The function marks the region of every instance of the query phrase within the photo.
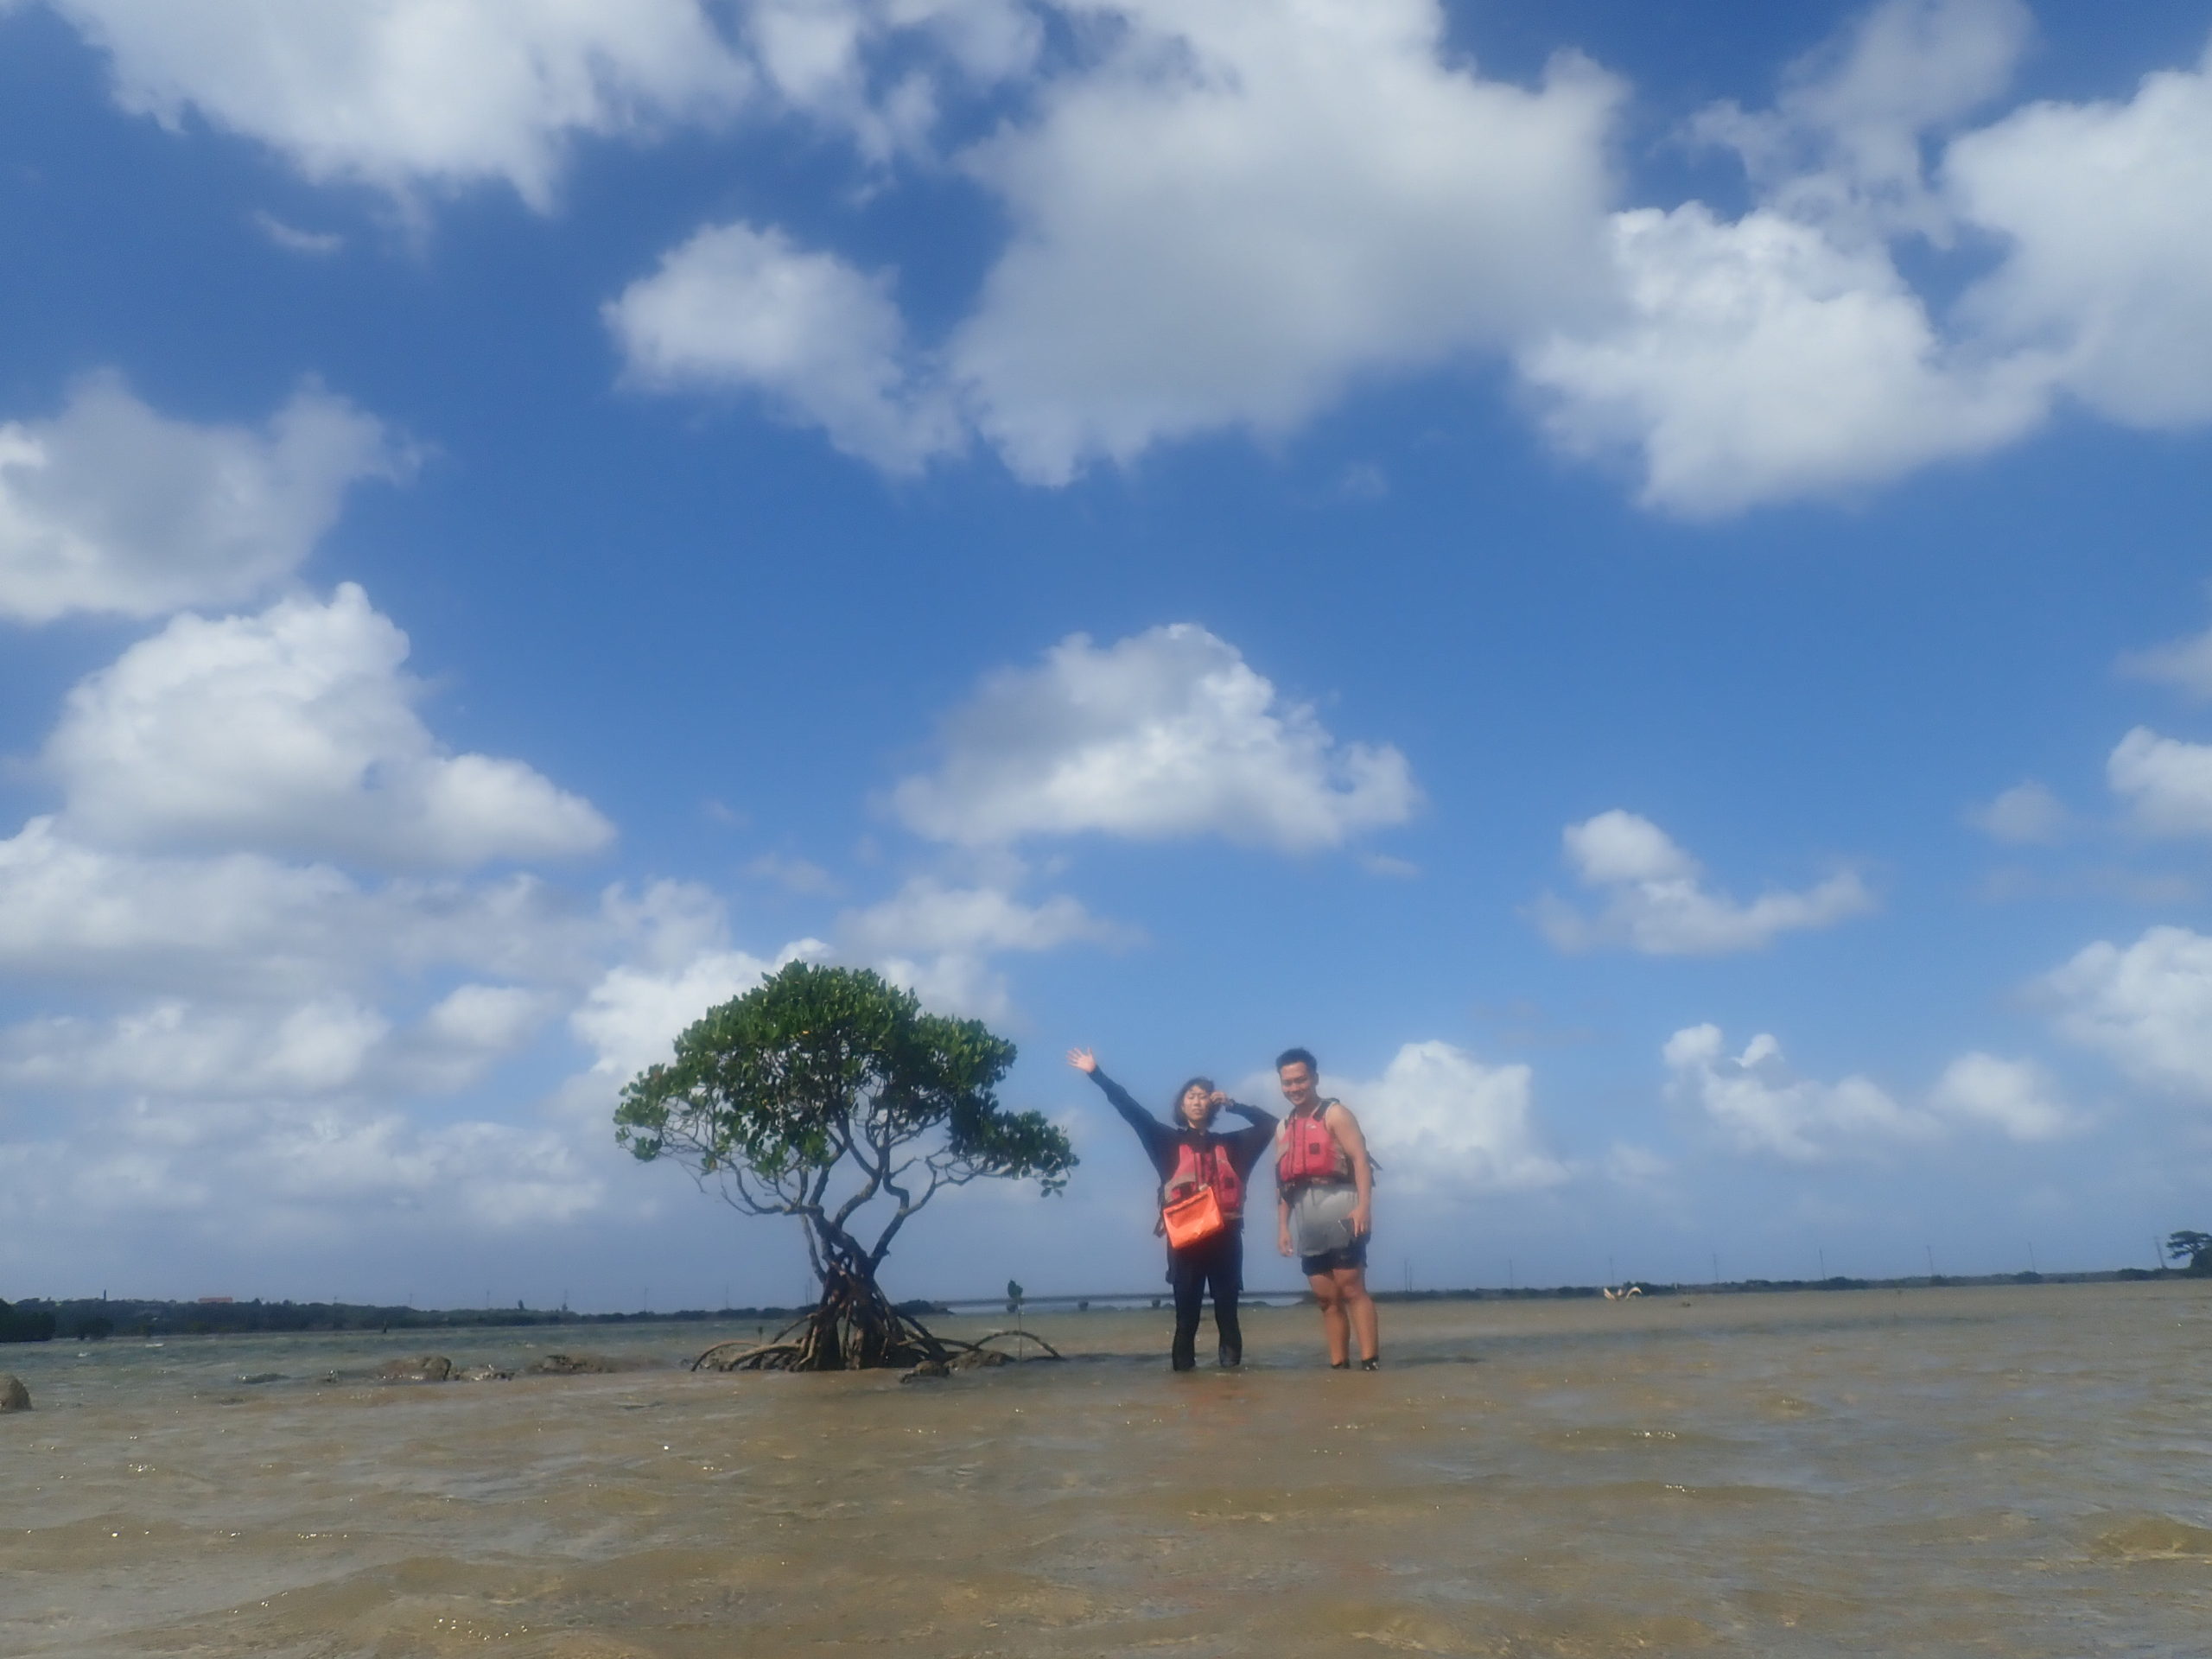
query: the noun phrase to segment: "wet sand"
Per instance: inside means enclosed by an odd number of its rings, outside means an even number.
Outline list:
[[[445,1332],[435,1346],[461,1363],[626,1347],[662,1369],[498,1382],[381,1386],[359,1377],[423,1336],[195,1339],[0,1350],[34,1391],[37,1410],[0,1419],[0,1651],[12,1655],[543,1655],[565,1658],[773,1653],[1306,1655],[1309,1654],[2181,1655],[2212,1649],[2212,1285],[2171,1283],[1566,1303],[1448,1304],[1384,1310],[1387,1370],[1370,1376],[1321,1370],[1314,1315],[1288,1307],[1248,1314],[1246,1370],[1168,1375],[1161,1314],[1092,1312],[1034,1322],[1079,1358],[901,1386],[893,1376],[699,1376],[666,1367],[721,1332],[693,1326],[505,1333]]]

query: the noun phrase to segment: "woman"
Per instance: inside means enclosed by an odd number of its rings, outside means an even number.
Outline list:
[[[1357,1118],[1338,1101],[1320,1097],[1317,1063],[1309,1050],[1292,1048],[1278,1057],[1279,1085],[1292,1109],[1277,1137],[1279,1248],[1283,1255],[1297,1255],[1319,1306],[1332,1368],[1347,1370],[1355,1334],[1363,1371],[1380,1369],[1376,1313],[1364,1281],[1369,1240],[1372,1230],[1372,1163]]]
[[[1144,1109],[1099,1068],[1091,1050],[1071,1049],[1067,1064],[1090,1077],[1137,1134],[1160,1179],[1160,1202],[1162,1208],[1211,1185],[1227,1225],[1211,1236],[1168,1250],[1167,1281],[1173,1288],[1176,1318],[1170,1363],[1178,1372],[1194,1369],[1197,1333],[1206,1294],[1212,1294],[1218,1338],[1218,1363],[1226,1368],[1241,1364],[1241,1332],[1237,1308],[1242,1278],[1243,1194],[1253,1168],[1274,1136],[1277,1119],[1262,1109],[1231,1101],[1206,1077],[1193,1077],[1178,1093],[1174,1123],[1163,1123]],[[1249,1119],[1250,1127],[1227,1135],[1214,1133],[1210,1125],[1224,1107]]]

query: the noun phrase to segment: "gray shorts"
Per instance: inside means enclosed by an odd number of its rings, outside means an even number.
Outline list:
[[[1289,1213],[1290,1231],[1294,1252],[1302,1258],[1325,1256],[1351,1249],[1356,1242],[1351,1217],[1357,1205],[1357,1190],[1351,1183],[1307,1184],[1299,1187],[1292,1198]]]

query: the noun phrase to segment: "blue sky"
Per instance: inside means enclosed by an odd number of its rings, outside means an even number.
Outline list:
[[[1024,3],[1022,0],[676,0],[543,7],[379,0],[308,8],[28,0],[0,8],[0,1212],[16,1248],[0,1290],[672,1305],[795,1295],[798,1243],[613,1147],[613,1090],[694,1015],[792,955],[875,965],[1022,1045],[1007,1097],[1065,1118],[1084,1160],[1065,1197],[960,1193],[895,1258],[901,1294],[1141,1287],[1158,1269],[1135,1147],[1058,1056],[1079,1041],[1148,1099],[1199,1069],[1258,1091],[1276,1048],[1308,1043],[1388,1158],[1377,1260],[1423,1284],[1764,1274],[2147,1264],[2152,1233],[2211,1224],[2212,949],[2203,863],[2211,828],[2212,7],[1914,0],[1866,6]]]

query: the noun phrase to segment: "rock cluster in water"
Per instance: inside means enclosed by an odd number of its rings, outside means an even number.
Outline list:
[[[431,1354],[386,1360],[378,1369],[377,1377],[386,1382],[440,1382],[456,1380],[474,1382],[512,1380],[516,1371],[487,1363],[462,1369],[446,1356]],[[559,1376],[608,1374],[636,1369],[635,1363],[604,1356],[553,1353],[543,1357],[527,1369],[533,1374]],[[325,1381],[338,1381],[335,1372]]]
[[[549,1375],[583,1375],[611,1373],[626,1368],[616,1362],[597,1356],[588,1355],[575,1356],[556,1353],[544,1356],[531,1368],[534,1372]]]
[[[385,1362],[379,1369],[379,1376],[387,1381],[442,1382],[449,1379],[453,1373],[452,1362],[442,1355],[427,1355],[416,1357],[392,1359]]]

